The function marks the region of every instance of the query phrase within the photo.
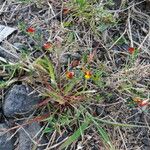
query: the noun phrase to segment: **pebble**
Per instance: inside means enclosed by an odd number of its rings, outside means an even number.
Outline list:
[[[66,65],[68,64],[69,59],[71,60],[69,61],[76,60],[80,61],[81,59],[81,55],[78,51],[72,54],[70,53],[65,53],[60,56],[60,63]]]
[[[125,52],[128,52],[128,49],[130,46],[126,44],[122,44],[121,47]]]
[[[73,54],[72,55],[72,59],[75,60],[81,60],[81,55],[79,53],[75,53]]]
[[[11,133],[9,132],[5,133],[0,131],[0,150],[14,150],[14,142],[13,138],[9,139],[11,137]],[[6,124],[2,123],[1,125],[0,123],[0,130],[4,129],[4,130],[8,128]]]
[[[14,85],[6,94],[4,99],[3,108],[4,115],[7,117],[14,117],[20,114],[31,114],[33,109],[33,106],[37,104],[40,100],[40,99],[37,93],[33,93],[33,89],[29,86],[21,84],[22,85]],[[32,95],[31,93],[32,91]]]
[[[6,60],[14,63],[14,62],[18,62],[19,61],[19,57],[15,54],[15,55],[9,52],[11,50],[6,50],[5,48],[1,47],[0,48],[0,57],[1,57]]]
[[[145,146],[149,146],[150,148],[150,139],[148,138],[144,138],[141,140],[144,145]]]
[[[121,51],[119,46],[116,46],[116,45],[112,47],[112,50],[115,51]]]
[[[96,115],[101,116],[102,117],[106,115],[106,113],[104,111],[104,107],[103,106],[99,106],[99,108],[97,105],[96,110]]]
[[[19,139],[18,150],[34,150],[32,149],[40,150],[44,150],[44,146],[40,146],[37,144],[45,144],[46,142],[46,141],[42,135],[42,138],[40,138],[42,132],[39,133],[40,129],[41,131],[41,125],[40,127],[39,123],[35,122],[34,123],[26,125],[25,127],[24,125],[24,129],[20,129],[18,132]]]
[[[64,54],[60,56],[60,63],[64,65],[67,65],[69,60],[70,58],[71,60],[71,54],[69,53],[64,53]]]
[[[58,143],[62,141],[66,138],[67,138],[68,134],[67,132],[64,132],[57,140],[56,142]]]
[[[0,0],[0,5],[2,5],[3,4],[5,0]]]
[[[22,49],[26,47],[21,43],[15,43],[13,44],[16,48],[21,50]]]
[[[144,146],[140,149],[143,150],[150,150],[150,147],[148,146]]]

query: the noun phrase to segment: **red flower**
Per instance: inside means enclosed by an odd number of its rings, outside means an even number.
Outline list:
[[[34,33],[35,32],[35,28],[31,27],[30,26],[27,30],[28,33]]]
[[[69,79],[72,79],[74,76],[74,72],[73,71],[69,71],[66,73],[66,77]]]
[[[135,48],[131,47],[129,47],[128,50],[130,54],[133,54],[135,52]]]
[[[63,8],[63,13],[64,15],[68,14],[70,10],[67,8]]]
[[[52,48],[52,44],[49,42],[48,42],[44,44],[43,47],[44,49],[48,49]]]
[[[137,104],[141,107],[145,106],[149,104],[148,101],[149,100],[144,100],[140,102]]]
[[[137,105],[141,107],[145,106],[149,104],[148,100],[141,100],[140,98],[136,97],[132,99],[134,100],[133,101],[137,103]]]

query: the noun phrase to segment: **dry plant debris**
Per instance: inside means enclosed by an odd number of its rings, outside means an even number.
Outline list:
[[[11,118],[1,111],[1,123],[8,123],[9,128],[5,129],[0,128],[0,132],[13,133],[10,139],[15,140],[14,146],[16,150],[20,145],[20,132],[23,131],[27,140],[32,142],[33,149],[40,147],[44,150],[56,149],[79,150],[146,150],[150,149],[150,138],[149,134],[150,130],[150,57],[150,12],[148,7],[150,3],[148,0],[139,0],[135,1],[129,0],[110,0],[106,1],[96,0],[45,0],[41,1],[37,0],[7,0],[0,4],[0,24],[17,29],[17,32],[6,38],[7,34],[1,43],[0,52],[0,89],[1,109],[7,108],[6,102],[10,104],[8,100],[16,99],[12,92],[14,87],[21,89],[26,85],[27,89],[32,89],[31,93],[21,91],[20,93],[15,90],[16,96],[21,94],[20,101],[24,106],[28,105],[25,100],[28,100],[34,92],[40,98],[40,102],[32,104],[32,99],[29,105],[32,112],[21,112],[22,105],[18,102],[17,105],[12,106],[11,111],[14,110],[12,114]],[[36,129],[32,134],[27,132],[34,128],[34,122],[40,131],[34,139]],[[41,142],[43,136],[45,143]],[[14,98],[10,98],[12,94]],[[15,113],[19,110],[19,114]]]

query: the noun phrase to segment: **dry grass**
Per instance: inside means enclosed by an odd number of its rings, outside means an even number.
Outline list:
[[[150,88],[150,25],[150,17],[147,10],[142,9],[147,1],[133,2],[123,2],[119,8],[114,10],[109,10],[111,4],[100,1],[90,1],[86,4],[76,4],[72,1],[70,2],[66,1],[52,0],[48,1],[23,2],[9,1],[4,3],[0,8],[1,18],[0,23],[11,26],[19,27],[18,33],[13,35],[2,43],[3,46],[10,49],[14,49],[13,43],[18,42],[23,44],[26,48],[23,50],[18,50],[20,59],[19,65],[12,77],[11,73],[14,68],[8,72],[7,66],[1,65],[2,72],[5,73],[4,78],[6,82],[5,88],[13,82],[19,81],[26,82],[29,84],[42,95],[46,96],[46,101],[43,102],[38,109],[38,116],[42,117],[38,120],[30,121],[42,121],[44,112],[50,114],[49,120],[43,123],[43,127],[48,128],[50,124],[52,129],[48,131],[50,136],[46,134],[49,141],[47,144],[46,150],[58,148],[63,143],[80,128],[84,127],[87,117],[91,118],[90,123],[87,123],[86,131],[81,131],[81,137],[76,139],[74,136],[75,141],[70,145],[68,149],[109,149],[128,150],[132,149],[141,150],[144,146],[141,139],[149,134],[149,105],[142,107],[137,106],[135,102],[131,109],[128,102],[132,102],[134,98],[139,97],[143,100],[149,100]],[[77,51],[81,51],[81,58],[79,66],[74,67],[73,71],[77,74],[76,78],[76,82],[66,95],[64,88],[72,81],[65,79],[65,74],[71,63],[68,61],[66,66],[60,62],[60,58],[67,52],[73,54]],[[49,79],[53,79],[53,72],[47,72],[46,67],[38,63],[37,60],[41,59],[43,60],[45,56],[50,59],[53,66],[56,81],[49,82]],[[84,80],[82,68],[91,69],[93,76],[91,80]],[[34,36],[26,34],[26,27],[33,26],[37,31],[37,35]],[[48,41],[52,43],[52,49],[48,50],[42,49],[43,44]],[[137,55],[128,53],[128,47],[134,47],[138,51]],[[101,115],[96,109],[104,109]],[[107,136],[111,137],[109,141]],[[91,56],[91,60],[87,59]],[[20,126],[12,128],[12,129],[20,127]]]

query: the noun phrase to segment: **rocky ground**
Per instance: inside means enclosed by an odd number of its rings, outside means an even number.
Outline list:
[[[78,150],[150,150],[150,109],[149,105],[150,87],[150,0],[114,0],[113,2],[93,0],[94,1],[73,1],[45,0],[41,1],[37,0],[14,0],[10,1],[0,0],[0,25],[9,26],[17,30],[0,42],[0,150],[55,150],[59,149]],[[85,80],[87,74],[87,70],[90,70],[89,79]],[[68,78],[68,72],[70,73]]]

